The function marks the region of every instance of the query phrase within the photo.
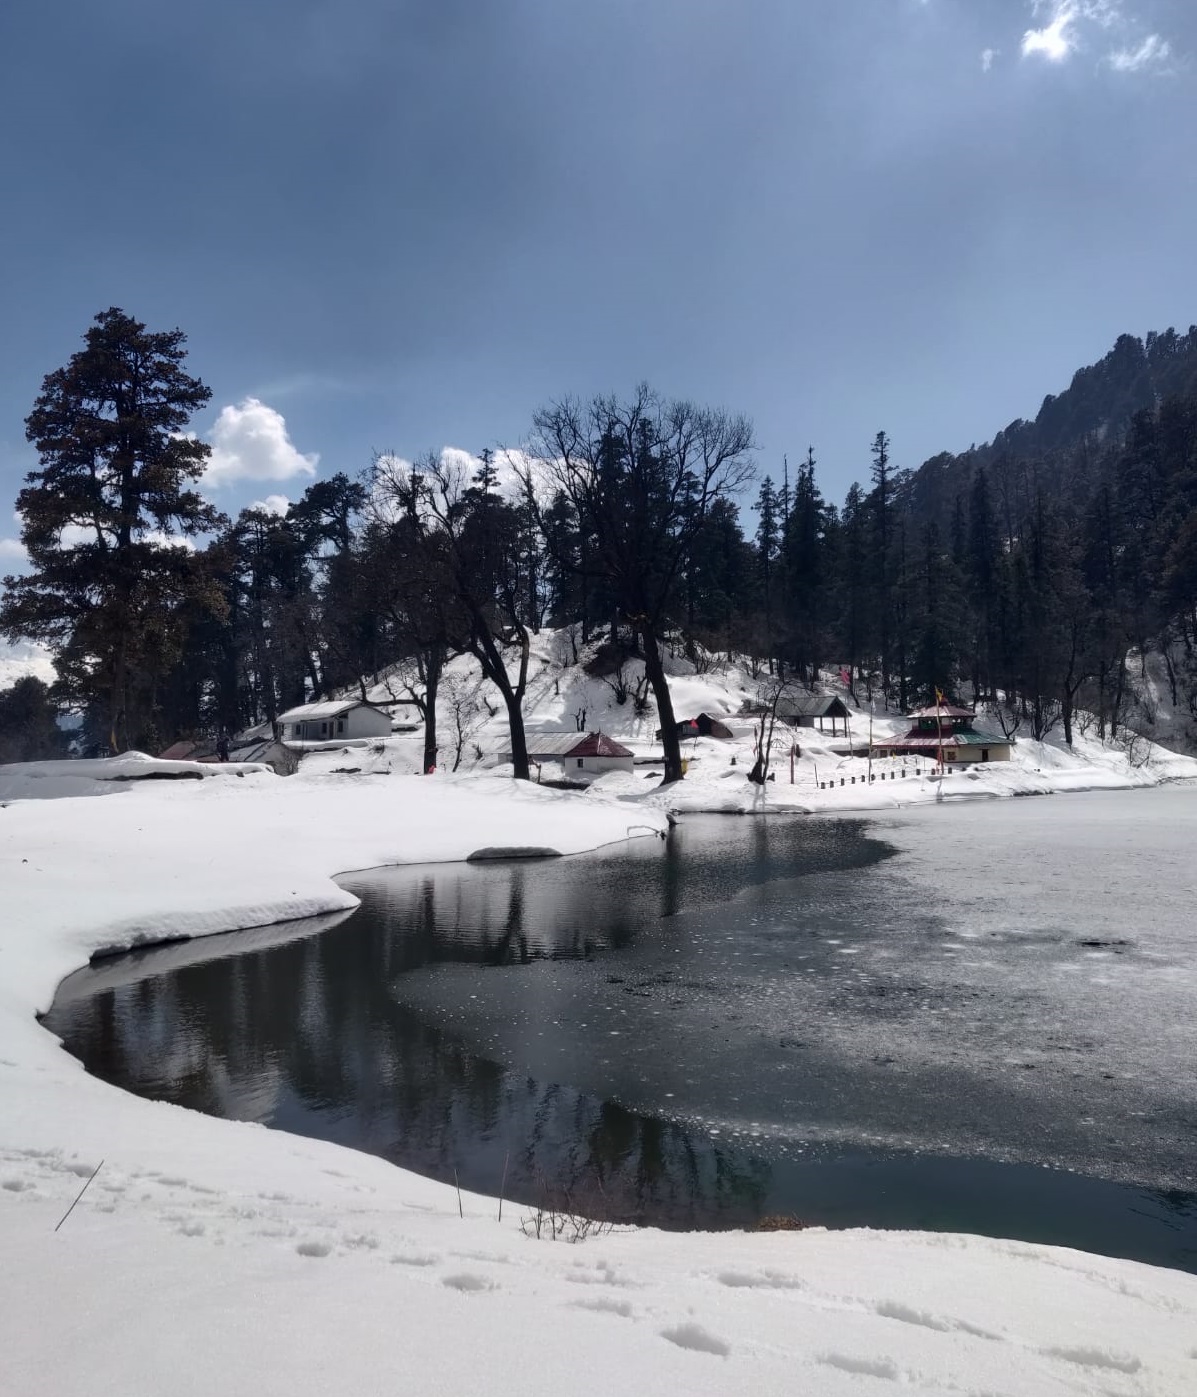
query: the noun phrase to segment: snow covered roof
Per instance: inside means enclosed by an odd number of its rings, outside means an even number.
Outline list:
[[[949,704],[942,704],[937,707],[932,705],[910,712],[907,716],[913,719],[926,718],[972,718],[976,716],[972,710]]]
[[[583,734],[575,732],[526,733],[527,754],[534,760],[567,757],[629,757],[633,755],[631,751],[600,731]]]
[[[298,722],[325,719],[339,716],[359,707],[376,708],[376,705],[357,699],[333,700],[306,704],[295,707],[279,715],[278,722]]]
[[[836,716],[847,715],[848,711],[842,699],[833,694],[802,694],[798,695],[783,695],[778,704],[778,712],[803,716],[819,717],[834,712]]]
[[[583,740],[583,735],[575,731],[568,732],[526,733],[526,744],[529,757],[536,758],[566,756]]]

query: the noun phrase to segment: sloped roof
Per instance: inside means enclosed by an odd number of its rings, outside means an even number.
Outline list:
[[[568,756],[576,746],[584,739],[576,730],[571,732],[554,732],[540,733],[530,732],[526,734],[526,743],[528,755],[532,758]]]
[[[826,716],[833,708],[837,715],[848,714],[848,709],[839,696],[832,694],[801,694],[797,695],[783,695],[778,704],[778,712],[811,717]]]
[[[972,718],[976,716],[973,710],[949,704],[942,704],[937,707],[932,705],[910,712],[907,716],[914,719],[942,717],[940,718]]]
[[[306,704],[292,708],[279,716],[278,722],[298,722],[327,719],[339,716],[359,707],[369,708],[382,712],[376,705],[356,699],[334,700]]]
[[[193,757],[202,744],[197,741],[193,740],[179,740],[172,744],[158,755],[160,760],[185,760]]]
[[[932,752],[943,747],[1013,745],[1012,739],[980,732],[976,730],[959,730],[945,733],[941,737],[931,733],[919,734],[913,733],[893,738],[876,740],[872,745],[876,748],[915,750]]]
[[[713,736],[729,738],[754,736],[757,729],[757,720],[748,715],[705,711],[698,714],[694,719],[684,720],[687,726],[701,726],[704,721],[709,725]]]
[[[633,756],[632,751],[600,731],[586,734],[584,738],[569,750],[566,755],[577,757],[601,757],[624,758]]]

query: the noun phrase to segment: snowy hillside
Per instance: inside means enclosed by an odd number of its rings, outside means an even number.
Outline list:
[[[646,801],[674,811],[834,810],[888,807],[946,798],[979,798],[1097,789],[1126,789],[1197,777],[1197,761],[1142,738],[1098,739],[1096,725],[1080,714],[1070,751],[1058,727],[1041,743],[1018,731],[1011,759],[931,781],[931,764],[907,759],[867,760],[868,742],[904,733],[909,725],[901,714],[859,706],[834,674],[825,671],[821,687],[842,697],[852,712],[849,736],[831,737],[811,728],[793,729],[779,723],[773,732],[772,779],[763,789],[747,782],[755,754],[754,740],[689,739],[682,746],[689,770],[682,785],[658,793],[653,790],[662,772],[655,708],[638,713],[632,696],[643,673],[642,661],[627,659],[621,673],[590,674],[599,647],[576,647],[568,632],[547,630],[534,637],[524,714],[527,733],[603,731],[629,747],[637,759],[634,774],[612,773],[593,779],[592,789],[626,801]],[[506,712],[470,657],[460,657],[449,664],[438,704],[439,770],[484,768],[509,775],[499,762],[509,743]],[[735,714],[770,691],[768,675],[706,658],[700,668],[683,656],[665,657],[676,718]],[[422,729],[396,736],[353,759],[367,770],[418,773],[423,753]],[[398,671],[372,686],[368,698],[383,705],[410,696]],[[304,770],[330,770],[346,765],[342,751],[307,756]],[[538,775],[545,781],[567,777],[562,766],[547,763]],[[999,735],[994,718],[981,714],[977,726]],[[630,695],[621,704],[616,693],[621,678]]]

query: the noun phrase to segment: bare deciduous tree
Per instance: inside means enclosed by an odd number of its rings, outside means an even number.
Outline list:
[[[595,547],[588,563],[593,575],[606,581],[626,622],[639,638],[662,729],[666,783],[682,779],[681,749],[661,653],[661,642],[677,603],[677,584],[712,507],[747,484],[752,475],[753,430],[747,417],[662,398],[642,383],[626,401],[603,395],[586,403],[566,398],[536,413],[531,443],[517,464],[530,502],[559,495],[566,498]]]
[[[497,493],[488,461],[471,481],[460,463],[431,453],[413,467],[391,457],[375,458],[374,493],[406,515],[436,556],[443,585],[453,604],[444,611],[451,649],[470,653],[478,660],[485,678],[497,688],[507,710],[515,777],[527,781],[529,770],[522,706],[527,686],[530,655],[530,631],[523,612],[530,592],[520,568],[521,546],[520,527],[514,511]]]

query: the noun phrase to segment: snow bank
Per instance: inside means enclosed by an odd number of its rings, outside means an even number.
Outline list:
[[[132,782],[160,780],[196,780],[220,776],[242,776],[270,771],[269,767],[260,763],[207,763],[159,759],[137,751],[130,751],[119,756],[100,759],[68,759],[0,765],[0,801],[55,798],[116,793]]]
[[[134,783],[120,801],[14,802],[0,811],[0,1209],[0,1390],[10,1397],[130,1397],[400,1392],[608,1394],[614,1384],[648,1392],[870,1394],[891,1385],[964,1393],[1191,1393],[1197,1380],[1197,1278],[1067,1251],[959,1236],[811,1230],[770,1235],[621,1233],[573,1245],[528,1239],[518,1225],[526,1210],[467,1195],[459,1208],[453,1191],[349,1150],[134,1098],[86,1075],[34,1021],[59,978],[97,949],[344,909],[355,900],[330,881],[331,873],[386,863],[460,858],[489,843],[545,845],[568,853],[626,837],[630,825],[662,827],[664,813],[595,789],[582,797],[480,776],[456,781],[383,775],[384,746],[373,773]],[[101,1170],[60,1232],[53,1228],[101,1160]]]

